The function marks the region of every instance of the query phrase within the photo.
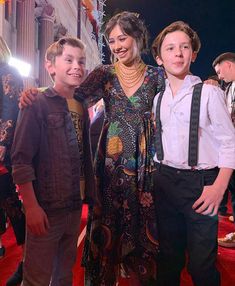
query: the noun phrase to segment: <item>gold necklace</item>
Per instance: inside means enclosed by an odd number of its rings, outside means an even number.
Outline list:
[[[143,77],[144,74],[146,69],[146,63],[145,65],[143,61],[140,61],[137,65],[129,67],[126,66],[118,61],[114,65],[117,76],[122,86],[123,86],[126,88],[131,88],[138,84]]]

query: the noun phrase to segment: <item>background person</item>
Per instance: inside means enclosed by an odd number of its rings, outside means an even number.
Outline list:
[[[227,83],[229,83],[227,87],[225,92],[226,96],[226,101],[229,112],[234,125],[235,127],[235,53],[229,52],[220,55],[216,58],[212,64],[219,78]],[[234,170],[228,186],[228,190],[231,194],[232,209],[233,215],[229,219],[234,222],[235,212],[235,172]],[[218,238],[218,245],[226,247],[235,247],[235,232],[228,233],[224,238]]]
[[[9,60],[11,56],[11,53],[4,39],[0,35],[0,187],[0,206],[6,213],[11,223],[16,239],[18,245],[24,246],[25,238],[25,216],[21,209],[22,205],[17,193],[15,185],[12,179],[12,168],[10,155],[15,129],[18,114],[19,110],[18,106],[20,94],[23,88],[23,81],[16,69],[8,65]],[[8,286],[15,286],[22,282],[22,261],[18,265],[16,272],[8,280],[6,284]],[[23,249],[22,251],[22,259],[23,261]]]

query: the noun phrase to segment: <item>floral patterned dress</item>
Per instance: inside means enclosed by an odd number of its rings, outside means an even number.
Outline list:
[[[86,285],[101,285],[110,286],[115,284],[121,272],[128,275],[128,270],[135,272],[144,285],[149,285],[154,279],[156,271],[156,260],[158,248],[156,221],[150,174],[152,170],[151,137],[151,114],[153,98],[164,85],[164,73],[162,69],[147,65],[144,81],[140,88],[130,97],[126,96],[119,82],[113,66],[108,65],[99,67],[92,72],[77,91],[75,97],[86,97],[89,107],[102,98],[105,104],[105,120],[99,143],[99,149],[96,160],[97,194],[99,202],[90,213],[83,258],[83,263],[86,268]]]

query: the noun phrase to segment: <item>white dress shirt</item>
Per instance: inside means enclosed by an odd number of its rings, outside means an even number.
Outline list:
[[[218,87],[206,84],[204,84],[202,90],[200,110],[199,131],[198,162],[197,169],[207,169],[217,167],[225,167],[235,169],[235,132],[224,98],[224,92]],[[202,81],[198,76],[187,75],[180,89],[174,97],[167,79],[166,82],[166,88],[162,99],[160,116],[162,125],[162,140],[164,153],[164,157],[162,163],[180,169],[188,169],[192,168],[188,164],[188,154],[189,136],[190,116],[192,95],[194,86]],[[157,102],[159,94],[154,99],[153,111],[155,115]],[[154,161],[158,162],[157,158],[155,153]]]

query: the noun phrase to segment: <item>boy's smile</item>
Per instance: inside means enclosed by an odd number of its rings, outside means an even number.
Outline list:
[[[64,89],[69,89],[73,90],[80,85],[84,78],[85,74],[85,63],[86,59],[84,50],[77,47],[73,47],[69,45],[65,44],[63,48],[63,51],[62,55],[56,57],[54,63],[48,63],[47,68],[50,74],[53,75],[54,83],[54,87],[58,92],[61,88]]]

